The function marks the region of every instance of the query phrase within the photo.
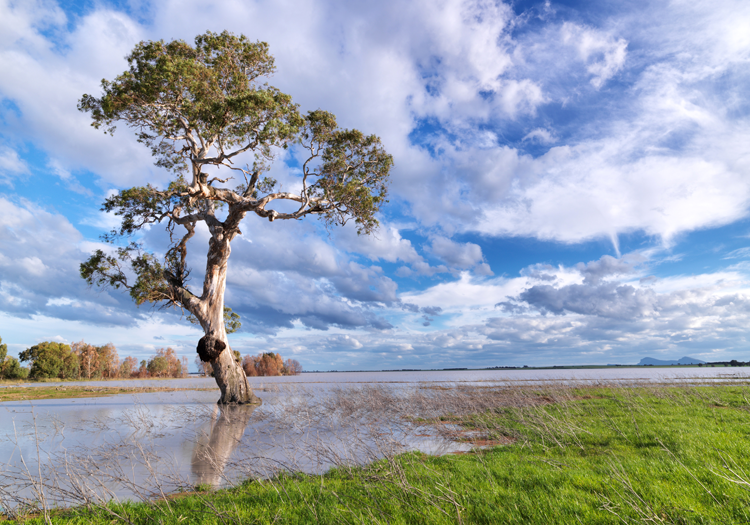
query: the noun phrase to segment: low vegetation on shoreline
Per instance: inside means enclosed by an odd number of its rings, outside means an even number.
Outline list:
[[[162,387],[120,387],[98,386],[76,386],[58,385],[47,387],[43,386],[27,387],[20,386],[11,388],[0,388],[0,402],[57,399],[89,398],[109,396],[123,394],[134,394],[164,392],[193,391],[214,391],[218,388],[184,388]]]
[[[98,503],[93,498],[81,507],[18,517],[19,521],[73,523],[530,523],[734,523],[750,521],[750,388],[746,385],[700,386],[571,386],[547,385],[500,387],[460,386],[399,391],[382,387],[340,390],[316,405],[311,425],[334,419],[377,423],[378,435],[391,430],[388,440],[410,440],[422,435],[442,436],[474,447],[466,453],[435,456],[384,446],[385,440],[373,442],[381,458],[363,463],[341,458],[324,476],[301,474],[282,467],[272,477],[255,478],[229,488],[215,491],[206,486],[185,486],[185,493],[134,503]],[[304,407],[292,404],[286,410],[298,412]]]

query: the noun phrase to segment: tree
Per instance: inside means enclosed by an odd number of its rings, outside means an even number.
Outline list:
[[[20,366],[19,360],[11,356],[7,356],[7,344],[2,343],[2,339],[0,336],[0,379],[25,379],[28,375],[29,370]]]
[[[119,376],[120,362],[116,348],[112,342],[96,348],[98,356],[99,370],[99,374],[107,378],[116,378]]]
[[[168,363],[166,358],[162,356],[156,356],[149,360],[147,366],[148,372],[151,377],[168,377]]]
[[[79,369],[78,357],[72,352],[70,346],[61,343],[51,342],[42,342],[27,349],[19,354],[19,358],[21,362],[31,361],[31,368],[28,376],[33,379],[52,378],[68,379],[78,377]]]
[[[246,355],[242,360],[242,369],[244,370],[247,377],[254,377],[258,375],[258,371],[255,367],[255,364],[257,361],[256,357],[251,355]]]
[[[174,350],[170,346],[166,349],[162,348],[157,351],[156,355],[151,358],[148,362],[147,369],[151,377],[181,377],[183,374],[181,361]]]
[[[297,360],[293,359],[287,359],[284,363],[283,371],[284,375],[299,375],[302,371],[302,365]]]
[[[120,376],[124,378],[130,378],[134,373],[137,374],[138,372],[138,361],[134,357],[128,356],[122,362],[120,368]]]
[[[184,308],[197,319],[205,334],[196,347],[202,361],[210,363],[221,392],[220,403],[258,403],[229,345],[224,322],[224,298],[231,241],[241,233],[240,224],[249,212],[270,221],[298,219],[315,214],[329,227],[353,220],[359,233],[371,233],[378,225],[375,215],[386,198],[392,157],[386,153],[378,137],[355,130],[340,129],[333,115],[320,109],[302,115],[290,96],[262,81],[276,69],[267,44],[224,32],[217,34],[209,32],[196,38],[194,47],[180,40],[140,42],[127,58],[130,68],[112,81],[102,80],[102,96],[82,95],[78,109],[91,114],[93,126],[111,134],[120,121],[135,129],[139,141],[151,149],[156,165],[172,173],[172,182],[162,190],[151,184],[120,191],[103,202],[103,210],[121,217],[120,227],[103,237],[114,246],[111,251],[97,250],[81,267],[81,275],[91,285],[127,289],[136,303]],[[265,175],[276,153],[291,146],[306,154],[300,170],[299,193],[280,191],[275,180]],[[210,232],[203,285],[199,296],[186,287],[190,272],[187,261],[188,242],[202,222]],[[162,222],[170,233],[171,245],[162,258],[145,251],[143,245],[132,238],[141,228]],[[228,170],[243,179],[232,188],[229,177],[221,178],[216,173]],[[243,155],[252,157],[252,165],[238,166]],[[283,207],[275,210],[279,201],[294,204],[294,209]]]
[[[100,353],[98,352],[96,347],[82,340],[72,344],[73,353],[77,356],[80,368],[80,375],[88,380],[100,377],[102,365],[100,358]]]
[[[199,374],[205,377],[214,377],[212,368],[211,363],[202,361],[200,356],[196,356],[194,361],[198,368]]]
[[[272,352],[261,354],[256,361],[257,376],[280,376],[283,368],[283,360],[280,355]]]

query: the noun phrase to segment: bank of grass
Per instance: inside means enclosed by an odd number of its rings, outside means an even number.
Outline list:
[[[59,386],[17,387],[0,389],[0,402],[36,400],[55,399],[67,399],[101,397],[122,394],[130,394],[163,392],[192,391],[196,390],[203,391],[213,391],[217,388],[185,388],[163,387],[118,387],[96,386]]]
[[[100,382],[117,382],[140,381],[146,380],[151,381],[171,381],[183,379],[191,379],[203,376],[193,376],[184,377],[152,377],[146,378],[132,377],[104,378],[100,377],[88,379],[84,378],[73,378],[61,379],[56,377],[48,378],[38,378],[32,379],[28,378],[22,379],[4,379],[0,378],[0,386],[17,386],[31,384],[56,383],[77,383]]]
[[[750,391],[745,385],[706,387],[566,388],[548,387],[520,392],[509,404],[420,421],[466,442],[507,444],[438,457],[409,453],[383,459],[364,467],[340,467],[320,476],[286,473],[269,480],[254,480],[224,491],[197,490],[146,503],[109,504],[106,508],[80,508],[50,513],[51,522],[84,524],[121,522],[140,523],[509,523],[750,523]],[[27,517],[29,523],[43,523],[43,516]]]

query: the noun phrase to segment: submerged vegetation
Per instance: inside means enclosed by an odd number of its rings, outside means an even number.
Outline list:
[[[37,515],[13,516],[18,521],[74,523],[522,523],[736,523],[750,521],[750,388],[743,384],[712,386],[661,385],[593,386],[551,385],[488,387],[452,385],[404,390],[368,387],[334,391],[324,401],[301,395],[292,396],[276,416],[281,423],[296,413],[295,427],[342,429],[339,441],[305,441],[305,454],[326,458],[331,468],[321,476],[296,472],[294,463],[275,460],[273,468],[260,473],[258,455],[233,455],[238,458],[216,470],[230,487],[216,491],[206,484],[183,484],[183,493],[166,496],[154,490],[141,502],[106,502],[91,495],[69,511],[37,508]],[[452,452],[434,456],[412,451],[418,440],[438,438],[457,443]],[[245,472],[249,480],[236,485],[230,473]],[[354,457],[345,444],[356,443],[358,453]]]

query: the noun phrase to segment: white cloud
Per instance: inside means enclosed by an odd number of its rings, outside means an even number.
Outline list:
[[[358,340],[348,335],[344,334],[345,335],[337,335],[329,337],[325,340],[332,346],[344,347],[352,349],[361,349],[363,346]]]
[[[522,141],[526,141],[537,142],[541,144],[552,144],[558,140],[549,130],[542,128],[535,128],[523,137]]]
[[[626,57],[627,42],[622,38],[615,38],[600,31],[572,23],[566,21],[561,28],[562,42],[576,47],[580,59],[585,63],[587,72],[592,76],[590,83],[597,89],[601,88],[605,82],[623,68]]]
[[[357,235],[355,226],[351,225],[338,229],[335,234],[337,244],[348,251],[358,253],[365,256],[374,261],[383,260],[389,262],[396,262],[413,263],[422,262],[423,258],[419,255],[409,240],[403,238],[395,225],[381,224],[380,228],[371,235]]]
[[[457,243],[445,237],[439,237],[432,238],[430,250],[436,256],[451,267],[462,269],[467,269],[476,267],[481,275],[492,275],[490,268],[484,261],[484,257],[480,246],[471,242],[463,243]]]
[[[16,151],[6,146],[0,146],[0,183],[6,184],[10,184],[15,176],[29,173],[29,169],[27,163],[22,159],[21,159]]]
[[[106,293],[95,293],[87,289],[85,282],[80,277],[79,265],[89,256],[82,248],[83,244],[82,236],[64,216],[44,209],[28,201],[16,202],[0,197],[0,244],[4,248],[0,263],[0,310],[20,318],[30,318],[36,315],[56,316],[62,319],[79,319],[95,324],[114,325],[123,324],[132,325],[137,314],[134,307],[127,297],[120,294],[111,296]]]
[[[13,29],[3,33],[5,37],[0,48],[0,66],[5,73],[0,79],[0,98],[12,102],[19,114],[8,112],[9,117],[0,130],[23,140],[32,141],[54,159],[54,167],[60,174],[83,168],[93,171],[107,179],[127,184],[145,175],[154,176],[148,151],[133,140],[132,135],[123,128],[114,139],[92,129],[88,116],[77,111],[77,102],[84,93],[99,94],[99,79],[112,77],[126,69],[124,57],[141,37],[136,24],[123,14],[103,9],[77,19],[72,33],[67,33],[67,19],[57,5],[51,2],[0,4],[0,18],[13,25]]]

